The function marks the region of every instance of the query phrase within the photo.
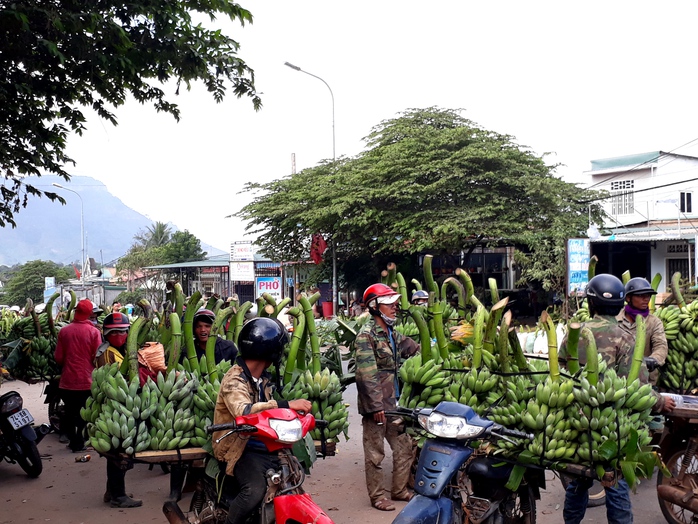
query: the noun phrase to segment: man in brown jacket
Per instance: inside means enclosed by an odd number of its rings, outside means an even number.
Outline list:
[[[236,417],[279,407],[308,412],[312,406],[308,400],[277,401],[272,399],[273,387],[270,374],[265,370],[274,363],[277,369],[284,347],[288,341],[285,327],[277,320],[266,316],[249,320],[241,329],[238,340],[239,354],[234,365],[226,374],[221,383],[214,413],[214,424],[232,423]],[[248,516],[263,500],[267,486],[265,474],[268,469],[278,469],[279,461],[276,453],[269,453],[263,443],[253,437],[236,433],[216,442],[226,432],[220,431],[213,434],[213,448],[216,459],[227,462],[226,473],[236,478],[239,491],[229,509],[226,524],[243,524]]]

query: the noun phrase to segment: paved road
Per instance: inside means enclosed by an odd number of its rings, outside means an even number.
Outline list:
[[[0,498],[2,505],[0,512],[0,524],[36,522],[67,524],[97,523],[104,524],[165,523],[161,510],[163,499],[169,491],[168,477],[158,467],[150,471],[147,465],[138,464],[126,476],[127,490],[144,501],[144,507],[122,510],[111,508],[101,501],[106,481],[105,460],[93,452],[91,462],[75,463],[75,456],[57,441],[56,435],[50,433],[39,446],[44,459],[44,472],[39,479],[28,479],[19,466],[0,462]],[[356,388],[348,388],[345,398],[351,404],[350,441],[340,443],[337,456],[318,461],[304,486],[337,524],[354,524],[358,522],[390,523],[396,512],[380,512],[371,508],[365,491],[360,423],[355,410]],[[632,498],[636,524],[655,524],[665,522],[658,507],[653,480],[644,482]],[[563,492],[559,482],[551,473],[547,473],[548,487],[538,504],[538,524],[557,524],[562,522]],[[15,389],[21,393],[38,424],[47,421],[46,407],[43,403],[42,385],[28,385],[17,381],[3,383],[0,392]],[[584,522],[595,523],[606,522],[604,508],[591,508]],[[388,475],[390,461],[388,456],[385,463]],[[186,495],[182,507],[189,503]],[[399,510],[405,504],[396,502]]]

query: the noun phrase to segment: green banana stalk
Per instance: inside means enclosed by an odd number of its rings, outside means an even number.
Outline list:
[[[213,324],[207,341],[205,355],[206,353],[207,371],[210,380],[215,382],[218,378],[218,374],[215,359],[215,345],[218,334],[222,332],[227,321],[235,312],[232,306],[231,306],[222,310],[217,314]]]
[[[586,346],[586,365],[585,363],[586,378],[592,386],[596,386],[598,382],[599,367],[597,346],[592,331],[588,328],[583,326],[580,335],[585,340]]]
[[[170,326],[169,332],[171,333],[171,347],[169,355],[169,359],[167,369],[168,373],[176,366],[180,359],[181,349],[182,334],[180,318],[175,312],[170,312],[168,319]]]
[[[627,270],[621,275],[621,279],[623,283],[623,284],[627,284],[627,282],[631,279],[631,275],[629,271]]]
[[[578,354],[578,346],[581,329],[581,324],[577,322],[571,322],[568,327],[567,348],[567,370],[573,375],[577,373],[580,368]]]
[[[465,290],[465,305],[471,304],[471,299],[474,295],[474,286],[472,280],[467,271],[460,268],[457,268],[455,273],[461,282]]]
[[[595,276],[596,266],[598,262],[598,257],[594,254],[590,259],[588,267],[588,279],[590,280]]]
[[[434,280],[432,272],[432,266],[433,256],[428,254],[424,256],[423,263],[423,271],[425,282],[426,291],[433,292],[435,296],[438,296],[439,291],[436,283]]]
[[[686,303],[680,289],[680,280],[681,276],[680,272],[676,272],[672,275],[671,279],[672,293],[675,298],[678,305],[682,309],[686,307]]]
[[[503,315],[500,327],[499,336],[497,340],[497,346],[499,357],[500,370],[505,373],[510,373],[509,354],[509,340],[507,335],[508,333],[512,315],[510,310]]]
[[[252,302],[247,301],[238,308],[228,332],[226,336],[227,339],[232,341],[237,344],[239,333],[242,328],[243,322],[244,324],[245,315],[250,309],[252,306]]]
[[[312,356],[312,361],[311,370],[313,374],[319,372],[321,368],[319,341],[316,331],[314,316],[312,310],[312,305],[320,298],[320,293],[318,292],[309,297],[302,295],[300,296],[299,301],[306,318],[306,329],[310,341]]]
[[[558,382],[560,379],[560,374],[557,344],[557,337],[554,322],[546,310],[542,314],[540,318],[543,328],[546,334],[548,347],[548,355],[550,372],[550,376],[553,382]]]
[[[288,355],[285,366],[283,380],[283,384],[290,384],[293,376],[293,373],[296,368],[296,363],[299,351],[305,330],[305,316],[302,310],[297,307],[293,307],[288,310],[287,314],[295,320],[293,333]]]
[[[474,331],[472,367],[474,369],[479,369],[482,365],[483,337],[483,331],[485,308],[480,304],[477,308],[474,319]]]
[[[400,309],[405,311],[409,310],[410,304],[409,297],[408,299],[406,284],[403,275],[400,273],[396,273],[396,281],[398,285],[398,290],[400,294]]]
[[[656,292],[660,283],[661,283],[662,277],[661,273],[657,273],[654,277],[651,282],[651,286],[654,290]],[[651,314],[655,314],[655,301],[656,295],[653,294],[650,299],[649,308]]]
[[[420,344],[422,361],[423,363],[433,359],[431,348],[431,339],[428,325],[423,316],[422,310],[419,306],[411,305],[408,310],[412,318],[417,326],[420,338]]]
[[[195,346],[193,330],[193,318],[197,310],[201,296],[200,291],[196,291],[190,296],[184,316],[184,320],[182,324],[182,332],[187,353],[187,358],[189,361],[192,371],[199,371],[199,363],[197,357]]]
[[[644,319],[641,315],[637,315],[635,320],[636,326],[636,335],[632,363],[627,379],[628,383],[630,383],[638,379],[644,355],[646,332],[646,325]]]
[[[496,279],[490,278],[488,280],[488,285],[490,290],[491,298],[492,303],[495,304],[500,300],[498,291],[497,286]]]

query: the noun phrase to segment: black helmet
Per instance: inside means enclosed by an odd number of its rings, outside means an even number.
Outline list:
[[[413,294],[411,298],[411,303],[414,304],[418,301],[424,300],[428,300],[429,296],[428,292],[424,290],[418,290],[413,293]]]
[[[282,323],[276,319],[269,317],[258,317],[250,320],[243,325],[239,334],[238,343],[240,354],[243,359],[260,360],[275,363],[279,361],[283,353],[284,347],[288,342],[288,338],[286,330]]]
[[[207,309],[201,308],[194,314],[193,321],[194,325],[198,321],[202,321],[208,324],[213,324],[215,320],[216,316],[212,311]]]
[[[625,292],[626,296],[630,296],[636,294],[657,294],[655,290],[651,286],[649,282],[645,279],[640,277],[630,279],[625,286]]]
[[[624,306],[625,287],[620,279],[613,275],[609,274],[599,274],[592,278],[588,283],[586,289],[586,295],[591,305],[598,309],[614,309],[619,310]]]

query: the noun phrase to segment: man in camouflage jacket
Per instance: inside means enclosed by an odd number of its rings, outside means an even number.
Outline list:
[[[367,489],[373,507],[383,511],[390,511],[396,509],[385,496],[381,463],[384,457],[384,440],[388,440],[393,456],[393,468],[391,494],[392,500],[410,500],[413,495],[407,486],[414,456],[411,439],[405,432],[401,418],[386,416],[385,411],[395,410],[399,393],[397,378],[401,358],[406,358],[416,353],[418,346],[413,340],[396,332],[392,328],[396,319],[399,295],[387,286],[377,284],[368,288],[363,298],[371,317],[358,334],[355,341],[356,353],[356,381],[358,393],[358,411],[362,415],[363,441]]]

